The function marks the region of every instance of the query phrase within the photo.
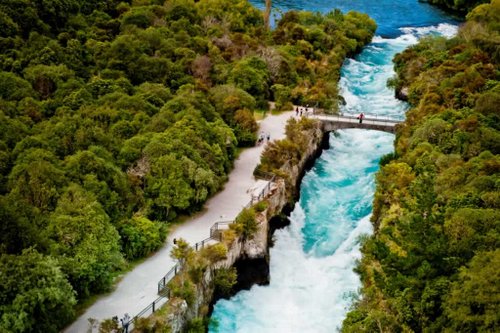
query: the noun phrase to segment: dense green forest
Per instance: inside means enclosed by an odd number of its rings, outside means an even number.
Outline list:
[[[500,104],[500,0],[494,0],[489,4],[479,5],[467,15],[467,20],[455,38],[429,37],[395,57],[395,66],[398,76],[392,83],[399,89],[408,88],[408,100],[412,107],[407,114],[407,120],[397,133],[395,153],[384,157],[378,174],[372,221],[375,231],[374,236],[365,239],[362,247],[363,257],[357,268],[363,282],[362,295],[343,323],[343,332],[500,332],[500,326]]]
[[[243,0],[136,0],[132,1],[22,0],[2,0],[0,7],[0,332],[55,332],[74,317],[74,305],[94,294],[109,290],[115,276],[126,268],[127,262],[147,255],[162,245],[170,223],[201,208],[204,201],[223,186],[239,147],[254,145],[257,126],[253,111],[267,108],[268,101],[275,101],[278,109],[287,109],[292,103],[311,104],[333,109],[337,106],[337,84],[341,62],[371,40],[376,26],[366,15],[336,11],[324,15],[293,11],[285,14],[272,31],[266,30],[262,13]]]

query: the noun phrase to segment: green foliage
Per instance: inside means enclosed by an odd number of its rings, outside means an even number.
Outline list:
[[[77,292],[79,298],[85,298],[93,291],[104,291],[108,289],[112,280],[112,273],[120,268],[123,262],[119,244],[119,234],[109,221],[109,217],[93,196],[77,185],[71,184],[58,201],[56,209],[50,217],[46,232],[50,242],[50,253],[59,260],[63,271],[68,275],[69,280]]]
[[[281,84],[276,84],[271,87],[274,96],[275,104],[275,108],[278,110],[290,109],[291,99],[291,92],[290,88]]]
[[[196,293],[196,287],[191,280],[187,279],[174,279],[169,283],[169,287],[171,292],[171,297],[178,297],[185,300],[188,305],[192,305],[195,301]]]
[[[74,291],[59,268],[57,261],[30,249],[25,251],[20,255],[13,255],[1,254],[0,259],[0,297],[1,301],[0,310],[0,330],[6,332],[57,332],[74,317],[73,305],[76,303]]]
[[[267,201],[260,201],[252,207],[257,212],[262,212],[266,210],[268,208],[269,204]]]
[[[211,263],[215,263],[221,260],[222,260],[226,259],[228,250],[226,245],[223,243],[216,243],[218,244],[211,245],[206,247],[201,250],[201,256],[206,259]]]
[[[408,87],[410,108],[405,124],[399,130],[395,144],[397,152],[381,159],[381,168],[378,174],[372,219],[376,234],[364,240],[362,248],[363,257],[356,270],[360,273],[363,283],[362,295],[343,323],[343,332],[376,331],[462,332],[496,331],[500,329],[497,267],[499,258],[500,230],[499,202],[496,198],[500,197],[499,175],[500,167],[498,141],[499,131],[496,105],[498,90],[498,51],[491,47],[490,41],[498,40],[498,18],[500,14],[500,2],[495,1],[479,6],[468,14],[468,21],[460,30],[458,36],[450,40],[433,37],[427,38],[395,57],[395,65],[397,73],[396,88]],[[468,6],[463,3],[455,2],[455,6]]]
[[[234,65],[229,74],[229,82],[240,88],[256,98],[258,106],[265,106],[268,89],[267,83],[269,74],[266,63],[262,59],[255,57],[248,58],[244,58]]]
[[[46,150],[33,148],[25,151],[23,155],[18,157],[16,165],[14,167],[8,177],[8,187],[12,195],[43,211],[50,210],[54,208],[62,187],[66,183],[65,178],[60,166],[60,163],[52,153]]]
[[[425,0],[429,3],[443,8],[448,10],[457,12],[461,14],[465,14],[471,10],[476,6],[482,3],[489,2],[486,0],[474,0],[470,1],[460,0]]]
[[[253,109],[256,107],[256,103],[254,97],[247,92],[233,85],[220,85],[215,87],[210,90],[210,99],[214,105],[218,113],[220,113],[224,120],[229,121],[232,117],[233,113],[240,109]]]
[[[18,101],[26,97],[30,97],[34,95],[34,92],[30,84],[25,80],[21,78],[13,73],[7,72],[0,72],[0,97],[8,101],[13,100]]]
[[[380,158],[379,165],[382,166],[386,165],[387,164],[396,158],[398,157],[394,154],[396,153],[388,153]]]
[[[0,219],[2,222],[0,225],[0,253],[6,253],[19,254],[24,249],[28,248],[33,245],[44,246],[46,242],[44,236],[39,234],[38,226],[46,221],[36,216],[37,211],[30,206],[26,205],[11,197],[6,197],[0,196]]]
[[[26,68],[24,76],[31,84],[33,88],[38,94],[42,100],[46,99],[53,95],[56,91],[62,85],[68,80],[73,77],[73,73],[65,65],[51,66],[39,64],[35,66]]]
[[[230,268],[221,268],[216,270],[214,275],[215,293],[221,297],[228,297],[231,295],[233,286],[237,283],[237,273],[236,268],[232,267]]]
[[[311,141],[318,133],[314,120],[306,118],[302,118],[299,120],[292,118],[287,122],[286,129],[286,138],[281,140],[273,141],[267,144],[261,156],[261,162],[256,168],[253,173],[257,175],[262,172],[267,173],[275,173],[282,176],[278,170],[287,165],[290,167],[297,164],[301,159]]]
[[[244,240],[253,238],[256,231],[257,231],[258,227],[256,219],[256,215],[253,208],[247,209],[249,208],[244,208],[239,214],[236,218],[234,222],[230,226],[231,229],[235,230],[238,235],[242,237]]]
[[[475,255],[467,266],[460,269],[458,278],[452,285],[446,301],[446,310],[447,314],[451,319],[450,326],[450,330],[459,331],[496,331],[500,326],[500,316],[497,309],[500,305],[500,294],[498,290],[498,282],[500,278],[498,269],[500,262],[500,249],[492,251],[484,252],[479,252]]]
[[[256,131],[257,133],[258,126],[253,115],[249,110],[245,109],[240,109],[242,110],[237,110],[234,116],[235,128],[235,134],[237,139],[240,146],[253,146],[257,139]]]
[[[283,108],[289,100],[296,104],[308,104],[327,109],[335,109],[338,103],[338,93],[336,83],[340,76],[340,67],[345,56],[356,52],[372,38],[376,28],[376,23],[366,15],[352,12],[343,15],[339,10],[325,14],[290,11],[284,14],[273,32],[273,38],[276,43],[287,46],[277,50],[273,49],[267,50],[265,58],[268,65],[271,77],[275,79],[273,93],[278,109]]]
[[[177,260],[182,268],[186,263],[194,258],[194,251],[184,239],[180,238],[181,239],[176,239],[175,247],[171,250],[171,257]]]
[[[121,236],[122,246],[122,251],[128,259],[135,259],[143,257],[152,252],[160,248],[163,244],[166,234],[166,230],[165,225],[150,220],[142,216],[135,216],[130,219],[124,221],[118,226],[118,230]]]
[[[207,328],[207,319],[201,318],[196,318],[190,321],[189,321],[186,328],[186,332],[189,333],[202,333],[206,332]]]

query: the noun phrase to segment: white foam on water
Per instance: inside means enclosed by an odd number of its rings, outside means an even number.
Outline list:
[[[374,189],[373,173],[365,170],[376,168],[378,156],[391,151],[392,134],[354,129],[339,131],[341,135],[330,139],[331,149],[324,152],[314,168],[304,176],[301,198],[290,217],[291,224],[274,235],[275,243],[270,252],[270,286],[255,286],[249,291],[242,291],[229,300],[220,300],[216,305],[214,316],[219,322],[218,330],[213,326],[210,332],[284,332],[333,332],[339,327],[351,302],[351,295],[357,292],[360,285],[359,278],[353,271],[354,263],[361,257],[358,239],[361,234],[371,233],[371,225],[369,221],[369,211]]]
[[[289,229],[278,231],[276,236],[278,240],[271,251],[274,263],[271,268],[272,283],[266,287],[255,286],[249,291],[241,292],[229,301],[218,301],[219,311],[232,313],[230,317],[219,316],[219,330],[211,330],[221,332],[239,332],[243,333],[264,332],[274,333],[287,332],[310,332],[327,333],[338,327],[350,302],[350,293],[358,288],[358,278],[352,270],[356,260],[361,257],[358,242],[359,235],[371,232],[371,226],[368,216],[362,219],[357,226],[341,244],[333,255],[325,257],[314,257],[303,252],[300,234],[300,229],[304,224],[305,216],[303,211],[298,205],[291,217],[291,225]]]
[[[454,36],[458,33],[458,26],[452,24],[446,23],[442,23],[436,26],[420,27],[408,27],[400,28],[400,31],[407,35],[415,35],[419,37],[424,36],[430,34],[438,34],[445,37],[450,38]]]
[[[368,115],[384,116],[397,119],[403,119],[407,108],[406,104],[394,98],[394,90],[387,87],[387,80],[395,76],[393,68],[392,59],[395,54],[418,42],[419,38],[430,34],[441,35],[447,37],[453,37],[458,31],[458,27],[451,24],[444,23],[436,26],[422,27],[407,27],[399,29],[405,34],[393,39],[375,36],[372,41],[356,59],[348,59],[343,66],[343,74],[339,85],[341,94],[347,103],[341,109],[342,113],[356,115],[362,112]]]

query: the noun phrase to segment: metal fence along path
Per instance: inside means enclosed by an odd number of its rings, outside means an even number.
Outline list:
[[[148,317],[158,310],[161,306],[165,304],[171,296],[171,291],[167,284],[174,278],[181,269],[180,265],[177,262],[158,282],[158,293],[159,297],[131,319],[129,329],[133,331],[134,323],[139,318],[143,318]],[[197,251],[201,250],[206,246],[215,244],[222,241],[222,237],[223,231],[228,229],[230,224],[235,221],[219,221],[213,224],[210,230],[210,236],[203,240],[194,244],[193,248]],[[271,176],[266,185],[261,189],[257,195],[252,195],[251,199],[245,207],[249,208],[266,197],[272,191],[272,184],[276,181],[276,176],[272,175]]]

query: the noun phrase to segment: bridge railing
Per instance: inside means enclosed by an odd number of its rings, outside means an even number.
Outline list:
[[[357,115],[349,114],[332,114],[320,113],[316,112],[307,116],[314,118],[325,118],[338,121],[351,122],[359,122],[359,119]],[[390,124],[394,124],[401,123],[404,119],[397,119],[386,116],[375,115],[369,114],[364,114],[363,122],[371,122],[369,121],[380,123],[380,122]]]

